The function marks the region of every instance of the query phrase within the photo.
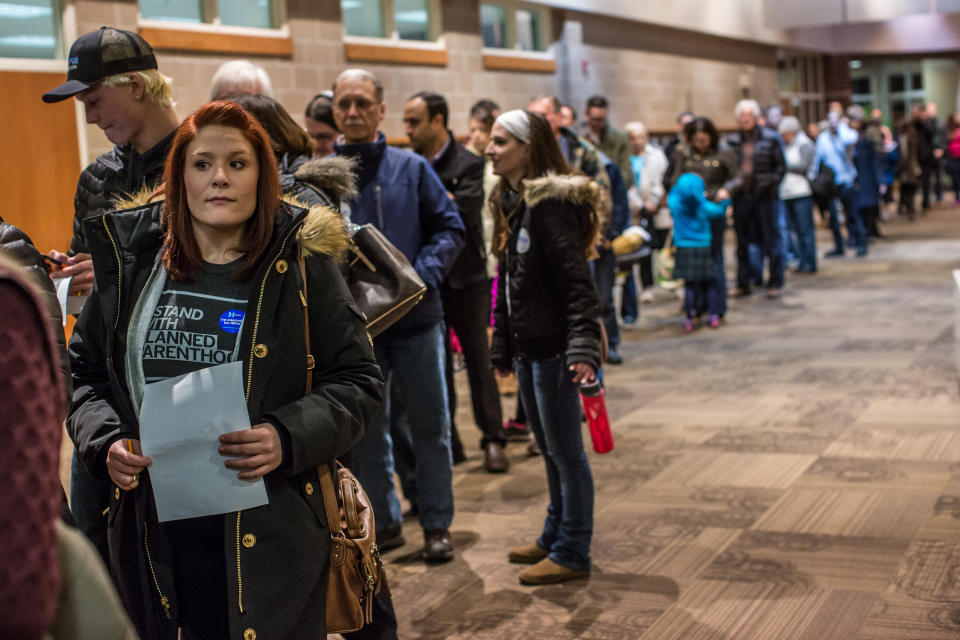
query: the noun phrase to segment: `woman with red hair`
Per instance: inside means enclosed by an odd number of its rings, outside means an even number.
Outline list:
[[[355,306],[336,264],[348,242],[339,215],[321,207],[307,210],[282,202],[275,158],[263,128],[237,104],[222,101],[209,103],[187,118],[177,130],[164,172],[163,198],[85,221],[95,268],[96,286],[74,331],[70,346],[76,392],[67,425],[84,463],[94,474],[115,484],[107,514],[112,571],[126,609],[144,639],[187,639],[324,638],[329,539],[316,469],[352,448],[379,406],[383,385],[362,315]],[[214,365],[241,360],[247,407],[252,427],[223,435],[209,446],[241,480],[264,480],[270,504],[237,512],[159,523],[150,480],[150,459],[142,455],[139,442],[139,413],[145,385]],[[312,390],[304,396],[309,368],[312,372]]]

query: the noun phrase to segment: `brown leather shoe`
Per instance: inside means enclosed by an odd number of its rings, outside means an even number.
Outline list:
[[[454,556],[450,533],[448,529],[424,529],[424,536],[425,542],[422,554],[424,560],[429,563],[446,562],[452,560]]]
[[[558,564],[548,558],[544,558],[543,560],[521,572],[518,577],[521,584],[532,585],[537,585],[552,584],[580,578],[588,577],[590,572],[574,570]]]
[[[484,466],[487,472],[492,473],[501,473],[506,472],[509,468],[509,460],[506,455],[503,446],[497,442],[488,442],[485,447],[484,452]]]
[[[511,563],[522,564],[528,564],[532,565],[538,563],[548,555],[548,551],[543,549],[535,542],[527,545],[510,549],[508,558]]]

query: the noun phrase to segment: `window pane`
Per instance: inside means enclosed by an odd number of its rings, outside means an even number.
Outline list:
[[[539,11],[517,10],[516,14],[517,30],[517,39],[518,47],[523,50],[534,51],[543,51],[544,49],[540,34],[541,17]]]
[[[145,18],[167,20],[192,23],[203,23],[202,0],[140,0],[139,4],[141,16]]]
[[[923,90],[923,77],[921,73],[916,73],[912,75],[911,86],[913,90]]]
[[[374,37],[385,37],[382,10],[380,0],[341,0],[341,6],[343,14],[343,20],[347,35]]]
[[[481,4],[481,18],[484,47],[503,48],[507,48],[507,27],[506,12],[503,6],[488,4]]]
[[[220,0],[217,5],[221,23],[225,25],[269,28],[273,27],[271,0]]]
[[[395,23],[399,38],[410,40],[431,40],[430,31],[429,0],[395,0]]]
[[[903,74],[899,74],[897,75],[891,75],[889,78],[889,92],[893,93],[897,93],[905,91],[905,79]]]
[[[41,58],[52,59],[57,56],[57,31],[56,26],[58,19],[53,0],[14,0],[5,2],[0,0],[0,57],[25,58]]]
[[[856,77],[852,79],[852,94],[869,94],[871,91],[870,86],[871,84],[870,77]]]

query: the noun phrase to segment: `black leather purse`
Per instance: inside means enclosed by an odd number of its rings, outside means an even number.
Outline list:
[[[351,255],[347,267],[347,281],[354,300],[367,319],[367,328],[371,337],[375,337],[397,321],[422,299],[428,288],[402,252],[389,241],[378,228],[370,224],[360,225],[346,223],[351,239],[349,250]]]

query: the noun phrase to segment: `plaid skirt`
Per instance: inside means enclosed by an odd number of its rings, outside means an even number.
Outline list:
[[[714,282],[716,272],[712,249],[708,247],[676,247],[676,253],[674,271],[675,278],[691,282]]]

